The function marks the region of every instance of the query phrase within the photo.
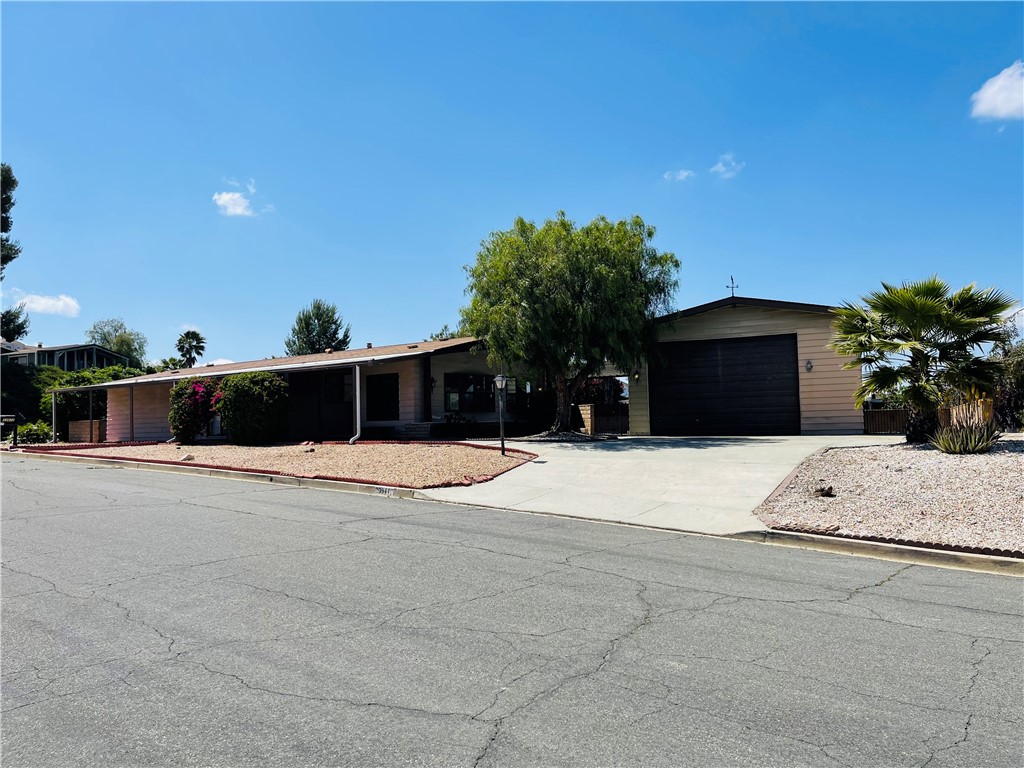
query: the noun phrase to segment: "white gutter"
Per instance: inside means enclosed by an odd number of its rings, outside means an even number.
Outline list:
[[[355,431],[353,436],[348,441],[350,445],[354,445],[361,435],[361,412],[360,389],[360,369],[358,364],[354,366],[354,396],[355,418]]]

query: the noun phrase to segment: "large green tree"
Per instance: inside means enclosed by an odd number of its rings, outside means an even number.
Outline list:
[[[348,349],[350,342],[350,325],[344,323],[335,305],[320,299],[314,299],[311,304],[298,312],[289,336],[285,340],[285,349],[288,356],[322,353],[328,348],[337,351]]]
[[[19,340],[27,336],[30,326],[30,321],[23,304],[19,303],[13,307],[3,309],[0,319],[0,334],[4,341],[11,342]]]
[[[127,357],[131,368],[145,368],[145,355],[148,341],[142,333],[129,329],[121,318],[113,318],[96,321],[86,334],[88,341],[103,346]]]
[[[1024,426],[1024,341],[1021,337],[1013,317],[1006,321],[1007,337],[1005,341],[994,346],[991,357],[1002,367],[994,391],[994,413],[997,423],[1004,429],[1017,430]]]
[[[1008,330],[1002,317],[1014,303],[1010,296],[993,288],[979,290],[972,284],[953,292],[947,283],[934,276],[924,280],[894,285],[883,283],[882,290],[873,292],[862,298],[862,304],[845,303],[834,310],[832,347],[837,353],[854,357],[844,368],[864,370],[864,380],[854,394],[858,407],[871,395],[898,398],[907,404],[910,414],[907,429],[907,442],[926,442],[938,426],[937,410],[943,398],[972,391],[992,392],[1000,371],[1000,364],[981,355],[987,345],[1006,341]]]
[[[187,330],[180,335],[176,343],[176,349],[181,357],[180,361],[183,367],[190,368],[194,367],[198,358],[204,354],[206,342],[205,338],[196,330]]]
[[[601,216],[579,228],[561,212],[541,226],[518,217],[510,230],[494,232],[482,243],[475,264],[468,268],[470,304],[462,310],[465,330],[486,341],[489,363],[524,369],[533,376],[552,382],[556,391],[556,413],[552,431],[569,431],[572,399],[583,382],[599,373],[607,361],[624,371],[636,370],[652,348],[655,338],[653,318],[669,309],[669,300],[675,287],[679,261],[672,253],[658,251],[650,244],[656,231],[639,217],[613,222]]]
[[[7,265],[19,256],[21,249],[19,243],[11,238],[10,233],[13,222],[11,215],[11,211],[15,204],[14,192],[18,185],[18,181],[8,163],[0,163],[0,279],[2,279]]]
[[[11,211],[15,204],[14,192],[18,186],[18,182],[10,166],[3,162],[0,166],[0,225],[0,280],[3,279],[6,266],[20,255],[21,249],[19,243],[11,238],[10,233],[13,223]],[[4,340],[9,342],[19,340],[27,335],[30,323],[23,305],[19,304],[15,306],[3,309],[0,318],[0,331]]]

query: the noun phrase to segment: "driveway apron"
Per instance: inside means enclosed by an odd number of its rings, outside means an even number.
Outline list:
[[[853,435],[849,436],[722,437],[681,438],[633,437],[585,443],[514,442],[515,446],[540,454],[538,459],[481,485],[428,490],[421,495],[441,501],[560,515],[716,535],[766,530],[752,512],[806,458],[822,448],[900,442],[901,436]]]

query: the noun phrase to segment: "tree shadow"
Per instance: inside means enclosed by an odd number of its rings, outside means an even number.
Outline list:
[[[617,439],[602,439],[585,442],[552,442],[562,449],[581,451],[622,453],[641,451],[662,451],[668,449],[681,450],[696,450],[747,445],[766,445],[783,443],[788,438],[775,436],[724,436],[722,437],[633,437]]]

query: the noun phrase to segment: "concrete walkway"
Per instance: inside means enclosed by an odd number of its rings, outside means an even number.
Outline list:
[[[699,533],[719,535],[766,530],[752,512],[807,456],[824,447],[901,443],[903,436],[842,436],[679,438],[629,437],[592,443],[509,442],[508,446],[536,452],[540,458],[490,481],[476,486],[426,490],[417,495],[441,501],[627,523]]]

